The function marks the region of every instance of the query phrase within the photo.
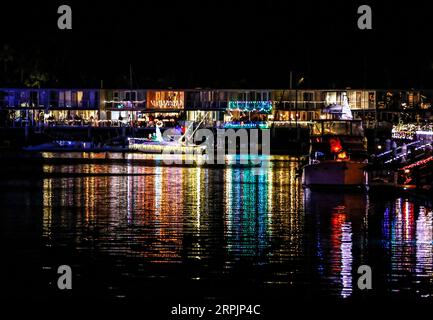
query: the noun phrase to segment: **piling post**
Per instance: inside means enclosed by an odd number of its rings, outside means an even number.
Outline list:
[[[29,134],[29,127],[27,123],[26,122],[24,129],[25,142],[27,143],[28,142]]]

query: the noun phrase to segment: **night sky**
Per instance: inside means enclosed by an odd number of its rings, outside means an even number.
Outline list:
[[[315,0],[291,1],[126,1],[95,1],[90,4],[85,1],[41,1],[29,3],[16,0],[1,4],[0,35],[0,87],[24,86],[23,82],[35,72],[47,75],[42,85],[46,87],[100,87],[101,79],[105,88],[130,87],[130,65],[132,65],[132,87],[151,88],[167,87],[188,88],[281,88],[289,86],[289,72],[293,71],[295,80],[304,77],[303,88],[433,88],[433,7],[426,1],[409,1],[402,5],[395,1],[319,1]],[[373,30],[358,30],[357,25],[357,7],[363,4],[371,5],[373,13]],[[72,7],[72,30],[58,30],[57,25],[57,7],[65,3]],[[12,57],[5,63],[4,56]]]

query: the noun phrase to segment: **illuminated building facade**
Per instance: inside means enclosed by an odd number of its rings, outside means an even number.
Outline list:
[[[313,120],[321,118],[321,111],[326,108],[332,105],[343,105],[343,101],[347,99],[355,118],[360,118],[364,120],[374,120],[376,107],[375,90],[326,90],[282,90],[274,92],[274,99],[276,106],[275,120],[281,125],[295,123],[301,126],[306,125]]]
[[[146,90],[115,89],[111,90],[106,89],[101,91],[101,110],[104,115],[103,119],[112,124],[113,122],[123,123],[127,123],[131,121],[139,121],[143,118],[142,113],[145,109],[146,105]]]
[[[146,103],[145,118],[148,125],[153,126],[154,123],[161,122],[163,127],[175,127],[180,121],[184,120],[185,96],[185,90],[147,90],[147,99]]]
[[[255,122],[269,120],[273,110],[273,103],[271,94],[272,90],[246,90],[219,89],[217,90],[201,89],[191,90],[186,92],[187,99],[185,107],[187,120],[192,121],[202,121],[208,126],[214,126],[219,127],[224,123],[228,123]]]
[[[191,121],[203,121],[203,126],[212,127],[221,123],[224,121],[224,115],[228,105],[227,100],[227,92],[224,90],[205,90],[198,89],[194,90],[188,90],[186,93],[186,102],[185,106],[186,116],[186,120]]]
[[[398,122],[416,122],[433,119],[431,103],[433,96],[433,91],[369,90],[346,89],[342,90],[326,89],[321,90],[313,89],[175,89],[46,89],[24,88],[0,88],[0,111],[2,121],[21,125],[26,124],[34,125],[40,123],[109,125],[114,126],[152,126],[158,121],[162,121],[165,126],[173,126],[180,122],[187,121],[202,122],[203,126],[220,127],[226,124],[244,126],[272,121],[273,126],[307,126],[313,121],[323,117],[323,110],[331,105],[340,106],[347,100],[354,118],[363,120],[367,127],[381,121]]]
[[[402,122],[419,122],[424,119],[432,119],[432,112],[433,90],[424,90],[420,91],[408,90],[378,90],[376,93],[377,98],[376,109],[378,113],[378,121],[386,121],[395,123]]]
[[[5,117],[1,118],[9,120],[11,124],[24,125],[36,125],[41,123],[56,124],[54,123],[85,124],[95,121],[99,119],[100,101],[100,91],[96,89],[36,89],[30,88],[8,89],[0,89],[0,110]]]

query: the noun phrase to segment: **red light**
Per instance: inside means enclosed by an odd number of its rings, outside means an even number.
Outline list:
[[[422,160],[420,160],[412,164],[406,166],[400,169],[400,170],[404,171],[412,169],[412,168],[424,165],[433,160],[433,156],[431,156]]]
[[[329,141],[331,148],[331,152],[334,153],[338,153],[342,151],[343,149],[339,138],[331,138]]]

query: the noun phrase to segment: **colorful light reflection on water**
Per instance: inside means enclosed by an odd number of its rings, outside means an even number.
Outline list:
[[[73,294],[86,296],[96,294],[108,297],[130,297],[176,295],[179,284],[193,288],[198,296],[223,296],[227,290],[232,294],[270,295],[274,292],[293,294],[299,297],[331,296],[347,298],[363,295],[356,287],[358,265],[367,264],[373,268],[375,295],[391,296],[403,294],[425,298],[433,295],[433,214],[431,209],[403,198],[380,198],[361,193],[303,190],[297,171],[298,163],[274,156],[263,175],[257,175],[249,168],[173,167],[136,163],[142,156],[127,154],[125,158],[109,155],[124,161],[67,165],[47,164],[41,169],[49,176],[35,180],[36,188],[20,187],[20,181],[7,181],[3,185],[0,200],[3,210],[1,228],[10,246],[6,256],[10,262],[11,283],[18,279],[22,270],[17,266],[25,261],[34,269],[34,275],[46,279],[45,268],[68,262],[77,270],[78,289]],[[51,292],[42,282],[30,283],[29,294],[50,296]],[[142,287],[150,289],[144,293]]]

